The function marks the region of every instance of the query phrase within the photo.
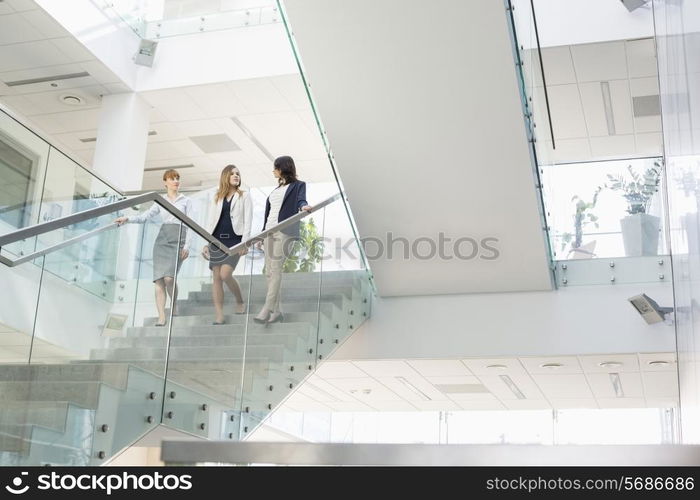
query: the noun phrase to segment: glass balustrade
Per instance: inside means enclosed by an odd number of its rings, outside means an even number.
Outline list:
[[[33,255],[18,256],[9,252],[3,257],[21,264],[0,269],[18,292],[19,309],[9,301],[0,306],[0,321],[8,332],[0,346],[0,395],[7,403],[0,412],[0,463],[18,465],[100,465],[159,424],[210,439],[242,439],[261,423],[345,337],[354,331],[368,316],[370,286],[357,244],[349,255],[335,255],[332,251],[354,237],[342,202],[337,200],[304,217],[290,231],[299,231],[299,238],[277,231],[264,238],[262,248],[251,247],[237,258],[224,254],[216,256],[209,240],[183,224],[162,224],[158,217],[137,224],[134,216],[147,210],[153,202],[98,209],[100,213],[79,223],[91,227],[62,242],[66,229],[46,226],[37,240],[60,242]],[[260,317],[266,303],[283,315]],[[124,215],[131,222],[119,226],[113,222]],[[275,278],[281,280],[279,296],[274,297]]]

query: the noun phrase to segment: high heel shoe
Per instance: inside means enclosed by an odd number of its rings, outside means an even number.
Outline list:
[[[246,311],[246,305],[243,301],[242,303],[237,303],[236,306],[235,310],[235,314],[244,314]]]
[[[274,312],[268,319],[266,324],[270,324],[283,321],[283,316],[281,312]]]
[[[263,324],[267,322],[270,315],[270,311],[264,310],[263,310],[258,313],[258,315],[253,317],[253,320],[257,323],[259,323]]]

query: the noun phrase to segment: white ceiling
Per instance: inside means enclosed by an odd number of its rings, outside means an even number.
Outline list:
[[[637,117],[633,116],[633,98],[640,96],[658,96],[659,92],[654,39],[642,39],[545,48],[541,52],[547,88],[556,148],[552,150],[552,143],[539,62],[536,52],[524,51],[524,70],[533,89],[529,94],[534,96],[533,103],[539,161],[546,164],[662,155],[661,115]],[[610,134],[605,111],[601,82],[609,83],[614,134]]]
[[[285,402],[277,411],[381,411],[522,410],[529,409],[678,407],[677,367],[674,353],[639,353],[548,357],[440,359],[407,359],[401,360],[325,361]],[[618,374],[622,393],[616,393],[610,374]],[[522,394],[521,399],[501,376],[507,376]],[[666,366],[649,365],[655,361],[665,361]],[[612,362],[620,365],[605,367],[600,364]],[[548,364],[561,365],[553,368],[542,367]]]

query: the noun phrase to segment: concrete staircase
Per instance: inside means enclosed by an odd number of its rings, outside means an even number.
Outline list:
[[[61,364],[31,365],[0,365],[0,465],[98,465],[160,424],[209,439],[243,439],[324,359],[369,316],[370,294],[369,283],[361,270],[321,273],[293,273],[284,275],[282,295],[284,322],[262,326],[248,319],[250,314],[228,314],[225,325],[213,325],[214,311],[211,301],[211,286],[206,284],[178,302],[178,315],[172,318],[172,328],[153,326],[157,318],[147,318],[142,326],[126,328],[125,336],[111,338],[106,348],[92,350],[90,359]],[[262,275],[238,279],[244,294],[249,291],[249,312],[255,314],[263,304],[266,286]],[[227,292],[225,309],[233,312],[233,298]]]

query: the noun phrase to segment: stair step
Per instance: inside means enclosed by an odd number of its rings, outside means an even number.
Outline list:
[[[186,315],[181,314],[173,319],[173,324],[178,332],[182,333],[181,327],[206,326],[217,326],[211,324],[215,321],[215,316],[213,306],[197,306],[186,312],[193,313]],[[297,323],[302,323],[315,324],[318,319],[318,315],[316,311],[312,312],[296,312],[285,310],[283,322],[272,326],[276,326],[280,324]],[[248,321],[248,314],[228,314],[224,317],[226,322],[224,326],[245,325]],[[158,317],[151,317],[144,320],[144,327],[153,326],[157,321]],[[143,327],[131,327],[127,329],[127,336],[134,329],[138,329]],[[326,307],[324,310],[332,312],[332,307]],[[249,324],[258,326],[255,322],[251,320]]]
[[[69,382],[61,381],[57,382],[43,381],[37,383],[25,382],[10,382],[2,381],[0,385],[0,400],[25,401],[67,401],[85,408],[96,409],[102,382]]]
[[[43,381],[55,381],[78,382],[85,381],[104,382],[116,387],[126,387],[128,372],[128,365],[117,363],[105,363],[93,361],[79,364],[47,364],[25,365],[0,365],[0,381],[21,381],[37,383]]]

